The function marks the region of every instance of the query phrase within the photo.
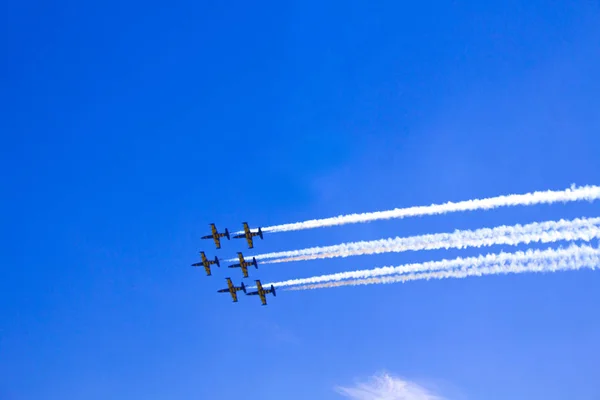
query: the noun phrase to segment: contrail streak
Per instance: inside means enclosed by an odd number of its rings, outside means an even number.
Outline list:
[[[430,261],[430,262],[407,264],[393,267],[389,266],[365,270],[350,271],[307,278],[268,283],[278,288],[293,286],[319,284],[325,282],[334,282],[349,279],[360,279],[394,275],[457,269],[464,268],[479,268],[516,263],[534,263],[553,258],[561,257],[600,256],[600,249],[585,245],[579,246],[574,244],[569,247],[556,249],[518,251],[513,253],[507,253],[503,252],[464,258],[459,257],[451,260]]]
[[[573,184],[571,187],[560,191],[539,191],[523,194],[515,194],[505,195],[489,198],[469,200],[457,202],[448,202],[444,204],[434,204],[427,206],[417,206],[405,208],[397,208],[392,210],[346,215],[321,219],[308,220],[303,222],[291,223],[261,228],[263,232],[276,232],[293,231],[346,224],[367,222],[379,220],[442,214],[454,212],[492,209],[500,207],[524,205],[549,204],[559,202],[569,202],[586,200],[591,201],[600,199],[600,186],[585,186],[577,187]],[[239,231],[235,234],[244,233]]]
[[[462,267],[458,269],[454,269],[431,272],[412,273],[397,275],[329,282],[318,284],[310,284],[286,288],[283,290],[309,290],[323,288],[376,284],[386,284],[419,280],[455,278],[465,278],[471,276],[493,275],[532,272],[553,272],[586,268],[594,270],[600,266],[600,249],[585,246],[572,253],[566,253],[546,258],[521,260],[517,259],[500,262],[496,262],[481,266]]]
[[[442,233],[368,241],[353,242],[329,246],[315,247],[305,249],[270,253],[255,256],[257,260],[268,259],[263,264],[288,262],[383,253],[458,248],[477,247],[499,245],[509,245],[528,244],[534,242],[548,243],[560,241],[589,240],[600,238],[600,218],[577,218],[569,221],[562,219],[558,221],[535,222],[525,225],[503,226],[473,230],[456,230],[451,233]]]

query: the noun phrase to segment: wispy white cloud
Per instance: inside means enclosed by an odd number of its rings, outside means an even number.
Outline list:
[[[417,384],[386,373],[382,373],[371,378],[368,382],[358,383],[351,387],[337,387],[336,391],[340,394],[348,398],[356,400],[444,400],[444,398],[432,393],[431,391]]]

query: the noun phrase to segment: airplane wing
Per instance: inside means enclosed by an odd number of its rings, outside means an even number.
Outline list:
[[[247,242],[248,246],[248,248],[252,249],[253,247],[252,233],[248,234],[241,234],[233,236],[233,238],[245,238]]]
[[[264,292],[255,291],[253,292],[247,293],[247,295],[259,295],[260,298],[263,305],[267,305],[266,297],[264,293]]]
[[[247,295],[259,295],[262,303],[262,305],[267,305],[266,297],[265,295],[265,291],[264,291],[261,283],[260,280],[255,280],[257,287],[258,290],[253,292],[247,293]]]
[[[204,265],[204,266],[207,276],[211,276],[211,269],[209,265]]]
[[[218,235],[205,235],[207,236],[202,236],[201,239],[213,239],[215,243],[217,249],[219,249],[221,248],[220,239]]]
[[[233,300],[233,302],[237,302],[238,300],[236,291],[230,291],[231,296]]]
[[[242,264],[240,264],[240,267],[243,273],[244,277],[248,278],[248,269],[246,265]]]

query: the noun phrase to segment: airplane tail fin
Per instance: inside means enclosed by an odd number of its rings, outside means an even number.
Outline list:
[[[220,267],[220,263],[217,256],[215,256],[215,264],[219,267]]]
[[[253,261],[252,264],[256,267],[254,268],[258,269],[257,264],[257,262],[255,257],[253,257]]]
[[[230,236],[229,232],[227,228],[225,228],[225,236],[226,236],[228,240],[230,240]]]
[[[263,233],[261,228],[259,226],[258,231],[258,233],[261,239],[263,239]]]
[[[276,295],[275,287],[272,285],[271,286],[271,290],[273,294],[274,298]]]
[[[246,292],[247,294],[246,289],[246,288],[243,282],[241,282],[241,287],[245,294]]]

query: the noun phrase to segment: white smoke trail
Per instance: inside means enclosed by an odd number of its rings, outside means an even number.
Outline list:
[[[329,282],[317,284],[310,284],[286,288],[283,290],[310,290],[322,288],[329,288],[343,286],[351,286],[375,284],[386,284],[419,280],[455,278],[465,278],[471,276],[476,276],[534,272],[553,272],[586,268],[594,270],[600,266],[600,249],[583,246],[580,251],[559,254],[545,258],[520,260],[516,259],[505,260],[501,262],[496,262],[481,266],[464,266],[459,269],[454,269],[431,272],[412,273],[397,275]]]
[[[263,264],[288,262],[384,253],[441,249],[477,247],[499,245],[509,245],[528,244],[534,242],[548,243],[560,241],[589,240],[600,238],[600,218],[577,218],[569,221],[563,219],[556,221],[535,222],[525,225],[503,226],[473,230],[456,230],[451,233],[428,234],[403,238],[399,237],[379,240],[355,242],[296,250],[268,253],[255,256],[257,260],[268,259]]]
[[[500,207],[524,205],[549,204],[559,202],[568,202],[585,200],[591,201],[600,199],[600,186],[587,186],[577,187],[573,184],[571,187],[560,191],[539,191],[523,194],[515,194],[505,195],[489,198],[469,200],[457,202],[448,202],[444,204],[434,204],[427,206],[417,206],[405,208],[398,208],[391,210],[347,215],[272,226],[262,228],[262,232],[284,232],[355,223],[368,222],[378,220],[442,214],[453,212],[494,209]],[[239,231],[234,234],[244,233]]]
[[[348,279],[357,279],[370,278],[393,275],[456,269],[461,268],[481,268],[496,265],[503,265],[507,263],[530,262],[538,262],[550,258],[593,255],[600,255],[600,249],[584,245],[580,246],[573,244],[567,248],[536,250],[531,249],[510,253],[503,252],[464,258],[459,257],[455,259],[408,264],[397,266],[388,266],[365,270],[350,271],[307,278],[268,283],[278,288],[284,287],[317,284],[325,282],[342,281]]]

